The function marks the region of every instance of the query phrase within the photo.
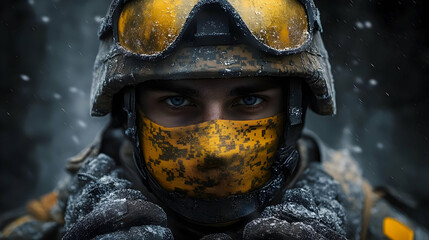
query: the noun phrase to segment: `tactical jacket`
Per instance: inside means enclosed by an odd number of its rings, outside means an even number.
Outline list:
[[[362,176],[361,170],[356,162],[346,150],[335,151],[324,146],[314,134],[304,133],[298,143],[298,148],[300,155],[299,167],[290,186],[291,190],[296,187],[296,180],[306,174],[311,174],[310,165],[317,166],[334,178],[336,183],[340,184],[348,203],[345,207],[347,222],[347,239],[429,239],[429,234],[426,230],[401,211],[401,204],[389,200],[390,195],[381,189],[374,189]],[[105,154],[115,159],[120,158],[129,158],[132,154],[132,149],[129,142],[117,131],[108,128],[88,147],[79,154],[69,159],[66,167],[69,174],[54,190],[38,199],[30,201],[24,210],[11,212],[3,215],[0,219],[0,227],[3,229],[0,236],[1,239],[61,239],[68,229],[66,212],[70,210],[70,195],[74,187],[73,178],[86,162],[99,156]],[[188,239],[187,232],[173,231],[175,239]],[[240,227],[233,230],[237,233],[234,238],[241,238],[243,229]],[[305,178],[301,185],[306,183]],[[276,211],[274,207],[270,210]]]

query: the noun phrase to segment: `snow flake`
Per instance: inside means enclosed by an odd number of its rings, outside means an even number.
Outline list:
[[[50,22],[50,18],[47,16],[42,16],[41,19],[43,23],[49,23]]]
[[[30,81],[30,77],[29,76],[25,74],[21,74],[20,77],[22,80],[27,82]]]
[[[78,145],[80,143],[79,138],[75,135],[72,136],[72,141],[76,144]]]
[[[365,27],[369,29],[372,28],[372,23],[369,21],[365,21]]]
[[[79,90],[75,87],[70,87],[69,90],[71,93],[77,93],[78,91]]]
[[[101,23],[102,22],[104,18],[100,16],[98,16],[98,15],[94,17],[94,21],[97,23]]]
[[[56,100],[59,100],[63,97],[58,93],[54,93],[53,96]]]
[[[371,22],[367,20],[368,21],[363,22],[359,21],[356,22],[355,25],[358,29],[366,29],[364,28],[369,29],[373,27],[371,26],[373,26]]]
[[[369,82],[369,83],[371,86],[375,86],[378,85],[378,81],[374,79],[370,79]]]
[[[355,146],[357,145],[353,146],[352,145],[351,149],[353,152],[358,153],[362,153],[363,150],[362,149],[360,146]]]
[[[359,21],[355,23],[356,27],[359,29],[363,29],[364,28],[364,24],[361,22]]]
[[[76,94],[78,94],[82,96],[86,96],[85,95],[84,91],[81,90],[77,88],[72,86],[72,87],[69,88],[69,92]]]
[[[86,128],[87,126],[87,124],[83,121],[82,120],[78,120],[77,122],[78,123],[76,124],[82,128]]]

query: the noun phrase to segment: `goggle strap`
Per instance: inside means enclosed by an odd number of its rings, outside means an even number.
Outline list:
[[[98,30],[98,36],[100,40],[108,36],[108,33],[113,33],[113,25],[112,18],[113,20],[113,15],[115,12],[115,11],[122,2],[124,0],[115,0],[111,2],[110,6],[106,15],[102,20],[102,21]]]
[[[315,23],[314,27],[315,29],[313,30],[318,31],[321,33],[323,33],[323,29],[320,17],[320,11],[315,7],[314,6],[315,11],[314,16],[315,14],[314,18],[315,17],[314,21]]]
[[[309,20],[313,24],[313,33],[317,31],[321,32],[322,34],[323,30],[321,22],[320,13],[313,0],[300,0],[301,3],[305,6]]]
[[[210,9],[206,9],[201,11],[200,11],[197,17],[196,22],[196,32],[194,35],[196,44],[201,45],[226,44],[232,44],[232,35],[230,31],[228,16],[225,14],[220,15],[216,12],[210,11]]]

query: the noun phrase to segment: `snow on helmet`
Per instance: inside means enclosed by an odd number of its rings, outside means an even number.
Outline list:
[[[328,55],[320,35],[321,29],[319,13],[312,0],[257,1],[253,0],[193,0],[189,1],[173,0],[162,1],[150,0],[136,0],[130,1],[114,0],[99,30],[100,48],[95,62],[91,95],[91,116],[103,116],[111,112],[113,96],[125,87],[139,84],[149,80],[210,78],[247,77],[262,76],[297,77],[305,81],[311,90],[310,108],[320,115],[333,115],[336,111],[334,86]],[[207,5],[217,5],[223,12],[222,17],[207,10]],[[216,22],[218,28],[203,23]],[[259,16],[271,16],[268,20]]]

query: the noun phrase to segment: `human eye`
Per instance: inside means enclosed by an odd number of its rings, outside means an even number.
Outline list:
[[[246,96],[242,97],[238,100],[237,105],[254,106],[262,103],[265,100],[260,97],[252,95],[248,96]]]
[[[184,97],[182,96],[171,96],[173,97],[169,97],[164,100],[167,105],[174,107],[179,107],[191,105],[191,102]]]

